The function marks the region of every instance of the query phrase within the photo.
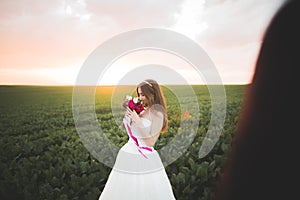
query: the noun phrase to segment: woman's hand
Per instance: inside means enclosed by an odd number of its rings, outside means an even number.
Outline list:
[[[140,124],[141,121],[139,116],[134,109],[133,112],[131,109],[127,107],[127,111],[126,114],[128,115],[132,122],[137,123],[135,124]]]

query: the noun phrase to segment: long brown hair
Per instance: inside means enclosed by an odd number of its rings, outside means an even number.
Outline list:
[[[162,128],[161,133],[163,133],[166,131],[168,124],[168,118],[166,104],[161,87],[159,85],[155,80],[151,79],[147,79],[138,84],[138,85],[136,89],[137,95],[138,93],[138,88],[140,88],[143,94],[147,98],[148,102],[148,106],[152,108],[155,111],[159,111],[163,113],[164,117],[163,127]]]

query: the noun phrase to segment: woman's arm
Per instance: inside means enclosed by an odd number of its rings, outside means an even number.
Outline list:
[[[148,137],[144,138],[143,139],[147,145],[148,146],[153,147],[158,139],[160,135],[163,125],[164,117],[162,113],[157,111],[155,111],[151,113],[152,115],[152,122],[150,134],[148,134]]]
[[[154,146],[156,142],[159,137],[161,130],[163,126],[163,117],[164,117],[162,113],[157,111],[151,112],[151,129],[150,133],[148,132],[146,127],[143,124],[138,114],[134,111],[128,110],[127,112],[133,123],[135,123],[142,138],[147,146],[152,147]]]

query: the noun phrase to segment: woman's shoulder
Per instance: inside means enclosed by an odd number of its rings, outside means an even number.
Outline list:
[[[148,120],[152,122],[152,121],[161,120],[164,118],[164,113],[162,111],[154,109],[150,108],[152,109],[148,109],[144,111],[144,112],[140,114],[140,118],[143,119],[144,119]]]
[[[160,110],[149,108],[151,109],[149,109],[142,114],[142,117],[150,118],[151,119],[152,117],[156,117],[161,118],[164,116],[163,112]]]
[[[154,109],[150,111],[151,115],[154,117],[163,118],[164,117],[164,113],[160,110],[154,110]]]

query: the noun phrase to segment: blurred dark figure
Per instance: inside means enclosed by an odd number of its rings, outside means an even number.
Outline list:
[[[299,199],[300,193],[300,179],[299,174],[300,168],[298,167],[300,142],[297,138],[300,133],[299,129],[300,125],[299,101],[296,98],[299,92],[298,82],[300,74],[295,73],[299,71],[300,48],[299,37],[300,37],[299,26],[300,13],[299,0],[293,1],[286,1],[273,18],[266,31],[256,64],[256,70],[252,82],[249,86],[244,99],[242,111],[239,120],[232,149],[217,186],[215,193],[215,200],[256,200],[261,199],[266,200],[283,199],[281,200]]]

